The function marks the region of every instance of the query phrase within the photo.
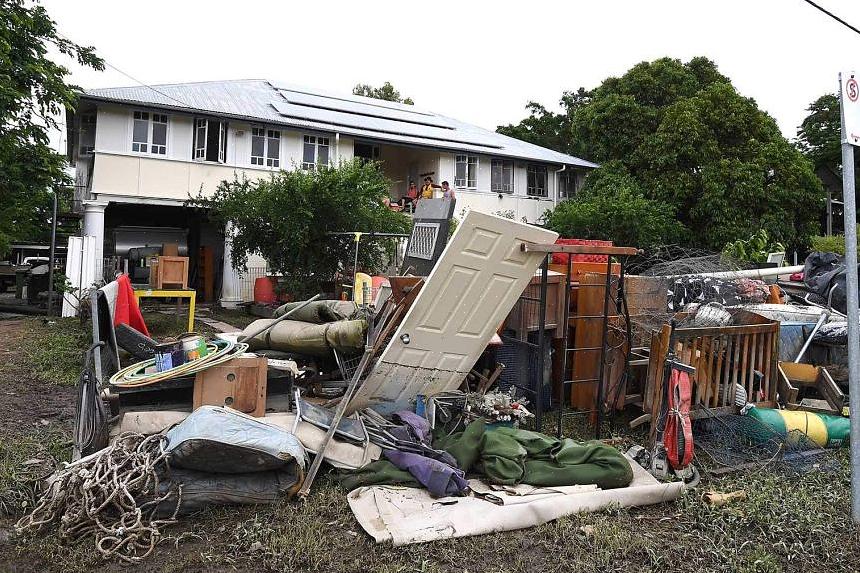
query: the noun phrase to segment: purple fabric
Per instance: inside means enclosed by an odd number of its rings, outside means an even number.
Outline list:
[[[393,414],[393,419],[407,426],[414,435],[417,440],[425,444],[430,444],[432,441],[431,427],[429,421],[419,415],[407,410],[402,410]]]
[[[383,453],[387,459],[400,469],[407,471],[435,497],[443,497],[463,494],[468,488],[468,483],[465,478],[462,470],[456,469],[442,462],[416,454],[394,450],[387,450]]]

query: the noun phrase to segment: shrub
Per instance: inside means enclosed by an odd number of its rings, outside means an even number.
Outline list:
[[[844,235],[833,235],[829,236],[815,236],[811,237],[811,247],[813,251],[831,252],[841,255],[845,255],[845,239]]]
[[[389,210],[383,201],[388,195],[391,184],[376,165],[355,160],[335,167],[319,167],[315,170],[296,169],[274,173],[270,178],[252,181],[243,178],[222,182],[211,197],[196,196],[190,203],[208,208],[213,219],[223,224],[232,223],[236,231],[232,242],[234,266],[239,270],[245,268],[248,253],[259,253],[267,260],[272,271],[284,275],[283,285],[288,292],[301,297],[320,291],[325,283],[331,281],[339,270],[352,271],[355,244],[352,236],[332,236],[330,232],[383,232],[408,233],[412,227],[409,217]],[[361,241],[359,249],[359,268],[371,273],[380,271],[390,255],[391,242]]]
[[[686,228],[677,221],[671,208],[660,201],[646,198],[635,181],[618,162],[610,162],[596,170],[588,178],[582,191],[571,200],[562,202],[545,216],[546,226],[564,237],[587,239],[613,240],[616,245],[647,248],[658,245],[684,243],[688,235]]]

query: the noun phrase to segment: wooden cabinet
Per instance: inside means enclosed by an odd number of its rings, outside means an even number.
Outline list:
[[[188,277],[189,261],[188,257],[168,256],[151,257],[149,264],[150,270],[150,286],[156,289],[162,289],[166,287],[188,289]]]

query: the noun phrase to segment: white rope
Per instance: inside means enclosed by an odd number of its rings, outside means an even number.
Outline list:
[[[120,435],[112,445],[90,456],[66,465],[50,478],[48,487],[31,513],[21,518],[15,525],[17,533],[36,532],[53,525],[58,525],[61,539],[72,541],[93,535],[96,548],[105,559],[115,557],[130,563],[138,562],[150,555],[161,536],[160,528],[174,523],[181,504],[182,486],[173,484],[166,488],[159,488],[168,469],[165,449],[166,437],[162,435],[147,436],[128,432]],[[164,519],[157,519],[159,505],[174,496],[176,505],[171,515]]]

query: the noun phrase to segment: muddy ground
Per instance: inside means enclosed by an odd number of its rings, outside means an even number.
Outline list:
[[[285,501],[273,506],[214,509],[186,519],[167,529],[155,552],[142,564],[131,566],[101,559],[91,539],[60,540],[54,532],[26,538],[14,534],[13,524],[32,502],[28,481],[51,469],[27,462],[52,456],[68,460],[73,424],[74,386],[89,327],[72,320],[49,325],[38,319],[0,319],[0,525],[0,571],[16,573],[98,571],[110,572],[143,571],[160,573],[209,571],[442,572],[575,571],[579,572],[642,571],[856,571],[860,562],[860,535],[849,519],[849,465],[845,451],[833,454],[835,470],[793,474],[766,468],[705,480],[700,488],[673,504],[568,517],[533,529],[398,548],[373,543],[355,522],[346,503],[345,494],[328,475],[318,481],[306,505]],[[700,497],[702,490],[728,491],[745,488],[749,497],[745,502],[718,509],[705,505]],[[182,318],[161,319],[155,334],[182,328]]]

